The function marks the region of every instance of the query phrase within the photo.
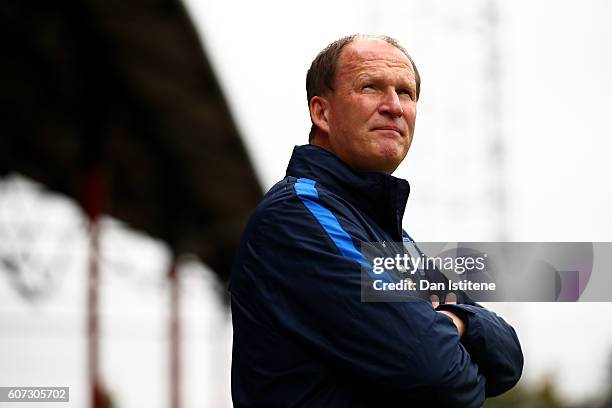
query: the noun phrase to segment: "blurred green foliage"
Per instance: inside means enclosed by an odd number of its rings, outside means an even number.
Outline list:
[[[547,376],[541,381],[535,384],[528,385],[521,381],[518,385],[508,392],[503,394],[499,397],[488,399],[483,406],[485,408],[612,408],[612,354],[609,361],[607,388],[602,392],[600,396],[576,403],[571,403],[564,400],[554,385],[554,374]]]
[[[542,382],[534,386],[527,386],[520,383],[508,392],[498,397],[487,400],[483,407],[488,408],[515,408],[519,407],[524,408],[569,408],[562,401],[556,390],[550,377],[548,377]]]

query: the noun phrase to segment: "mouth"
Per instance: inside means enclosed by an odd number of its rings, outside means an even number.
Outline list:
[[[381,126],[371,129],[374,131],[393,131],[402,136],[404,135],[404,133],[399,127],[393,126]]]

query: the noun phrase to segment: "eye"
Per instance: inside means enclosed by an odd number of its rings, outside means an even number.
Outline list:
[[[375,90],[375,85],[373,84],[367,84],[363,86],[362,85],[362,90],[369,90],[367,91]]]
[[[401,88],[397,90],[397,94],[401,96],[402,95],[406,95],[412,100],[414,100],[414,94],[410,89],[406,88]]]
[[[397,91],[398,95],[406,95],[413,99],[413,95],[411,91],[412,90],[406,89],[398,89]]]

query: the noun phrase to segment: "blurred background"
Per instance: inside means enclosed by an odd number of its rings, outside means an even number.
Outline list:
[[[612,91],[611,3],[605,0],[522,1],[468,0],[253,2],[198,0],[60,0],[55,2],[7,1],[0,3],[1,85],[0,160],[0,386],[69,386],[72,407],[229,407],[232,328],[226,292],[229,269],[244,223],[264,192],[283,176],[293,146],[307,143],[310,125],[305,94],[305,73],[316,54],[332,40],[357,32],[393,35],[409,50],[423,77],[414,145],[395,175],[410,180],[411,194],[403,226],[418,241],[612,241],[611,125],[608,113]],[[516,327],[525,353],[523,380],[512,392],[487,402],[487,407],[612,407],[612,303],[487,303]]]

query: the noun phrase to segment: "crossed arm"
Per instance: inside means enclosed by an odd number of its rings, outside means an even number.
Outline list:
[[[438,312],[448,316],[451,318],[457,329],[458,334],[461,339],[465,333],[466,328],[465,327],[465,323],[454,313],[450,311],[446,310],[438,310]],[[431,300],[432,306],[436,310],[440,304],[438,297],[434,295]],[[456,298],[446,298],[444,304],[449,305],[457,305]]]

